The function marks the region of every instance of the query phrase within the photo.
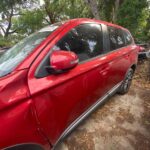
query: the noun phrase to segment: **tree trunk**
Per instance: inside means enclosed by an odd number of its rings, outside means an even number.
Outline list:
[[[51,5],[49,0],[44,0],[45,6],[44,5],[47,16],[48,14],[49,21],[51,24],[55,23],[55,18],[53,12],[52,13],[50,9],[50,5]]]
[[[51,24],[55,23],[55,18],[54,20],[53,16],[46,6],[45,5],[45,10],[48,16],[49,20],[49,21]]]
[[[113,15],[112,20],[114,24],[117,20],[117,15],[119,7],[120,1],[121,0],[115,0],[115,5],[113,11]]]
[[[12,22],[13,12],[13,8],[12,6],[10,14],[8,14],[8,19],[7,17],[8,25],[6,29],[4,37],[7,38],[9,34],[10,28],[11,30]]]
[[[99,10],[98,9],[98,5],[96,1],[97,0],[84,0],[86,4],[90,7],[92,13],[95,19],[100,19]]]

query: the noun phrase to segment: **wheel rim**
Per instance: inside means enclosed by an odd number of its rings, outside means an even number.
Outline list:
[[[133,75],[133,71],[129,71],[127,76],[126,77],[125,81],[124,82],[124,86],[123,87],[125,91],[128,91],[130,87]]]

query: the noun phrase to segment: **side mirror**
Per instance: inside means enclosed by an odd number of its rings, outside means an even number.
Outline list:
[[[67,51],[60,50],[56,50],[55,52],[54,50],[50,56],[50,72],[54,74],[57,74],[62,73],[68,71],[68,70],[73,68],[77,65],[79,60],[78,59],[77,55],[75,53]]]

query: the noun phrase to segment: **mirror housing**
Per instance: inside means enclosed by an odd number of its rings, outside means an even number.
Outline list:
[[[77,55],[75,53],[68,51],[59,50],[55,50],[55,52],[54,50],[50,56],[50,70],[53,74],[57,74],[62,73],[68,71],[68,70],[73,68],[77,65],[79,60]]]

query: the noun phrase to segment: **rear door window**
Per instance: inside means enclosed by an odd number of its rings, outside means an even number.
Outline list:
[[[116,34],[117,38],[116,36],[117,40],[117,48],[120,48],[125,46],[125,41],[122,30],[120,29],[116,29]]]
[[[123,31],[124,36],[126,45],[129,45],[133,43],[133,39],[130,33],[126,31]]]
[[[119,29],[112,27],[108,27],[109,40],[110,44],[110,51],[112,51],[120,48],[125,46],[125,41],[122,30],[120,29]]]
[[[103,54],[103,41],[102,30],[101,25],[97,24],[83,24],[74,28],[65,35],[53,48],[53,50],[62,50],[71,51],[75,52],[78,56],[79,57],[79,61],[82,61],[87,60],[93,57]]]

